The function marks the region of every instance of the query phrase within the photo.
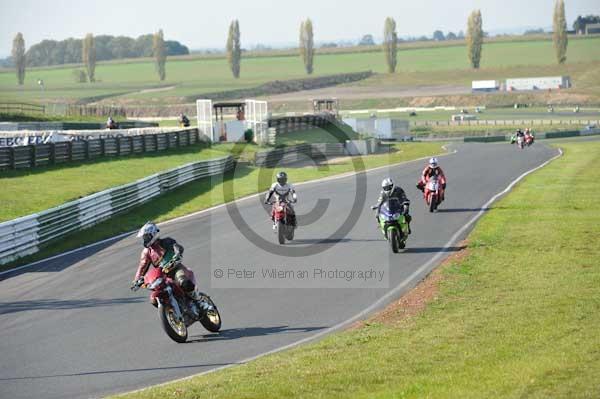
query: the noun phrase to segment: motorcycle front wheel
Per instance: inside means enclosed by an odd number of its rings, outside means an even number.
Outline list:
[[[400,240],[399,233],[396,229],[390,229],[388,232],[389,240],[391,248],[394,253],[398,253],[400,244]]]
[[[278,223],[278,241],[280,245],[286,244],[285,243],[285,230],[287,226],[280,221]]]
[[[212,306],[212,309],[205,311],[205,314],[200,318],[200,322],[204,328],[211,332],[218,332],[221,327],[221,319],[220,314],[216,306],[210,297],[206,296],[203,296],[202,300]]]
[[[171,306],[159,306],[158,311],[161,322],[163,329],[171,339],[178,343],[182,343],[186,342],[188,335],[187,327],[183,321],[177,321],[175,314]]]
[[[430,195],[429,202],[429,212],[434,212],[434,211],[436,208],[437,201],[437,197],[434,195]]]

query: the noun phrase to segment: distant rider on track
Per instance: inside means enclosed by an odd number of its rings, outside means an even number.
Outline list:
[[[269,204],[271,198],[275,193],[282,200],[286,202],[289,211],[288,215],[289,215],[292,226],[297,227],[297,222],[295,212],[291,204],[297,202],[297,196],[294,187],[290,182],[288,185],[288,177],[285,171],[281,171],[277,173],[276,178],[277,181],[272,184],[270,188],[265,197],[265,204]]]
[[[427,183],[433,176],[437,176],[439,179],[441,189],[440,190],[440,197],[443,202],[444,198],[446,183],[446,178],[444,172],[438,164],[437,158],[431,157],[427,165],[423,171],[420,179],[416,186],[419,190],[424,191],[425,187]]]

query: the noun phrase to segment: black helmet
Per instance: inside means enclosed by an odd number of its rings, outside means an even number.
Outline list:
[[[285,185],[287,182],[287,176],[286,172],[282,171],[279,171],[276,176],[277,182],[281,185]]]

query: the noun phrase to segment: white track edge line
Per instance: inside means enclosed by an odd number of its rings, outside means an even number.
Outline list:
[[[117,240],[137,232],[137,230],[126,232],[80,247],[61,253],[24,265],[4,271],[0,272],[0,276],[16,272],[20,270],[24,269],[65,256],[85,250],[115,240]],[[350,172],[334,175],[320,179],[308,180],[293,185],[298,186],[316,184],[327,181],[351,177],[359,173],[366,173],[410,163],[430,158],[427,156],[411,160],[369,169],[359,172]],[[156,224],[162,226],[167,225],[203,214],[211,212],[235,202],[240,202],[263,195],[261,193],[256,193],[240,198],[208,208],[161,222]],[[456,154],[458,150],[454,149],[452,152],[436,155],[438,157],[446,156]],[[448,151],[446,144],[440,148]]]
[[[212,373],[238,365],[244,364],[265,356],[289,349],[317,339],[342,328],[362,318],[366,315],[384,304],[389,302],[390,298],[399,294],[407,286],[416,282],[418,277],[433,264],[439,260],[449,247],[453,245],[460,235],[464,233],[473,223],[479,219],[492,203],[500,197],[508,192],[519,182],[528,175],[542,168],[554,160],[562,156],[563,152],[561,148],[558,148],[558,154],[540,165],[530,170],[525,172],[514,180],[502,191],[495,195],[481,207],[480,211],[456,232],[445,245],[436,255],[416,270],[406,279],[382,297],[365,309],[350,318],[335,325],[310,336],[280,347],[256,355],[227,365],[222,366],[189,376],[146,387],[139,389],[117,394],[117,396],[136,393],[178,382],[188,380],[200,376]]]

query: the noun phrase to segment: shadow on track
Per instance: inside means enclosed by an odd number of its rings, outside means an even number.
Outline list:
[[[490,210],[492,208],[453,208],[445,209],[441,208],[443,209],[437,209],[437,213],[449,213],[470,212],[477,212],[482,211],[486,212]]]
[[[142,302],[146,301],[146,298],[138,297],[129,297],[125,298],[101,299],[69,300],[64,300],[50,299],[9,302],[0,302],[0,315],[35,310],[62,310],[99,307],[104,307]]]
[[[466,248],[466,246],[453,246],[445,248],[441,247],[408,247],[401,253],[427,253],[448,252],[455,252],[460,251]]]
[[[323,238],[321,239],[318,238],[314,239],[295,239],[292,241],[286,243],[286,245],[299,245],[308,244],[312,245],[319,244],[331,244],[344,243],[353,241],[352,239],[346,238]]]
[[[69,373],[49,375],[33,376],[18,377],[0,378],[0,381],[11,381],[26,380],[50,378],[71,377],[77,377],[95,375],[112,374],[127,373],[148,372],[164,370],[189,369],[204,367],[213,367],[224,366],[235,363],[209,363],[205,364],[198,364],[178,366],[157,367],[149,368],[128,369],[116,370],[92,371],[73,373]]]
[[[270,335],[285,333],[310,332],[323,329],[327,327],[291,327],[285,326],[263,327],[253,327],[222,330],[217,334],[212,334],[192,337],[194,338],[185,342],[188,343],[208,342],[217,341],[232,340],[247,337],[265,336]]]

